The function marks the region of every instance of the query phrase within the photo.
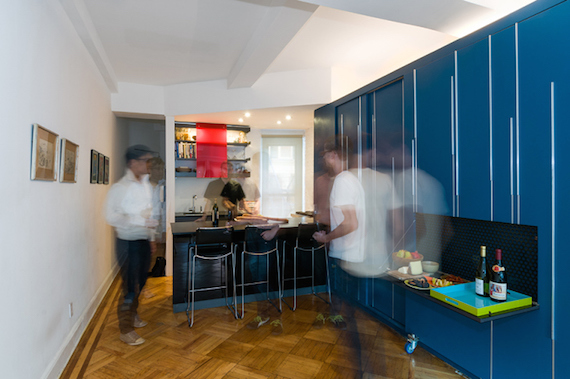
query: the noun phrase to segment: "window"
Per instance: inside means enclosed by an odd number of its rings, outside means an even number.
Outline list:
[[[304,209],[304,136],[290,135],[283,136],[271,135],[263,135],[261,142],[261,214],[272,217],[288,217],[292,213]]]

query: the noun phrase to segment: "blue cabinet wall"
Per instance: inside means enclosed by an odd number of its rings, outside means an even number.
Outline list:
[[[417,168],[422,171],[437,179],[442,188],[445,206],[445,210],[439,214],[455,215],[455,138],[454,87],[455,64],[453,54],[449,54],[422,67],[416,68],[415,79],[415,112],[417,135]],[[429,209],[420,209],[419,211],[425,213],[435,213]],[[417,186],[422,186],[421,181]]]
[[[492,194],[492,209],[491,220],[496,221],[514,223],[517,218],[516,209],[517,163],[516,159],[517,135],[516,123],[517,119],[516,106],[516,73],[515,26],[512,26],[490,36],[491,66],[490,76],[492,85],[491,92],[491,147],[492,154],[491,158],[492,166],[491,178]]]
[[[489,92],[489,73],[488,40],[484,39],[457,51],[456,78],[457,83],[456,100],[457,124],[456,128],[457,138],[456,154],[458,155],[458,209],[457,216],[462,217],[489,220],[491,211],[490,164]]]
[[[402,109],[402,146],[410,145],[418,177],[403,182],[403,192],[412,191],[418,202],[421,171],[441,185],[445,207],[438,213],[485,220],[538,226],[538,300],[540,308],[532,312],[484,323],[477,323],[381,279],[359,280],[357,294],[367,298],[360,303],[369,306],[372,312],[399,324],[407,332],[417,334],[424,345],[451,363],[475,376],[485,378],[570,377],[569,349],[564,342],[570,337],[570,326],[566,321],[570,306],[565,293],[565,269],[570,263],[570,257],[564,250],[570,243],[567,215],[570,210],[570,176],[567,172],[570,164],[570,151],[565,146],[570,136],[570,71],[566,66],[570,59],[570,4],[566,1],[542,0],[488,27],[404,67],[330,105],[337,109],[336,128],[338,133],[338,110],[347,114],[347,104],[358,101],[362,130],[375,135],[377,147],[382,145],[386,125],[378,122],[378,113],[371,119],[372,109],[382,109],[375,99],[386,93],[377,92],[401,80],[402,104],[397,103],[394,96],[387,96],[386,109]],[[449,348],[449,339],[467,341],[465,349]],[[505,252],[505,260],[516,252]]]

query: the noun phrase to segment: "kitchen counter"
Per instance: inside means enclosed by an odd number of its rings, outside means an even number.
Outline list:
[[[211,221],[198,222],[194,221],[176,222],[171,224],[174,243],[173,256],[173,308],[174,312],[186,311],[187,303],[189,273],[188,254],[190,245],[197,228],[201,227],[212,226]],[[287,250],[285,278],[293,278],[293,264],[291,251],[294,244],[298,225],[302,223],[312,223],[313,219],[309,217],[290,217],[287,223],[279,223],[280,229],[276,237],[280,253],[280,265],[283,259],[282,254],[284,243]],[[198,259],[196,277],[196,288],[219,285],[219,279],[223,269],[219,264],[207,264],[213,262],[205,262]],[[205,291],[196,293],[196,309],[215,307],[225,305],[225,301],[221,291]],[[324,258],[322,253],[315,253],[315,284],[317,293],[326,291],[324,272],[326,272]],[[241,283],[241,274],[240,270],[241,260],[241,250],[244,232],[246,224],[234,225],[234,241],[238,247],[236,258],[238,269],[236,275],[237,284]],[[298,270],[297,277],[307,276],[311,268],[310,254],[299,254],[297,258]],[[311,279],[297,279],[297,291],[298,295],[311,293]],[[249,287],[246,291],[246,302],[258,301],[255,288]],[[284,297],[292,296],[293,281],[285,281]],[[272,284],[273,296],[277,297],[277,283],[276,278]],[[228,220],[220,219],[219,226],[225,226]],[[275,260],[271,258],[271,265],[275,264]]]

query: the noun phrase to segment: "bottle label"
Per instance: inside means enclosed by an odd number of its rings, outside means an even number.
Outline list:
[[[505,268],[497,265],[493,265],[492,270],[495,272],[505,271]]]
[[[483,296],[485,295],[484,281],[482,279],[476,278],[475,281],[475,290],[476,294]]]
[[[502,301],[506,300],[507,296],[507,284],[505,283],[498,283],[491,281],[489,285],[489,294],[491,298],[497,300]]]

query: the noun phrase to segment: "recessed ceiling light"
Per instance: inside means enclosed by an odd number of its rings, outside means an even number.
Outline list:
[[[252,115],[248,112],[246,112],[245,115],[245,117],[249,117]]]
[[[290,115],[286,115],[286,119],[289,120],[291,120],[291,116]]]
[[[277,120],[277,124],[281,124],[281,123],[280,119],[278,122]]]
[[[238,122],[239,121],[240,122],[244,122],[243,118],[239,118]]]

